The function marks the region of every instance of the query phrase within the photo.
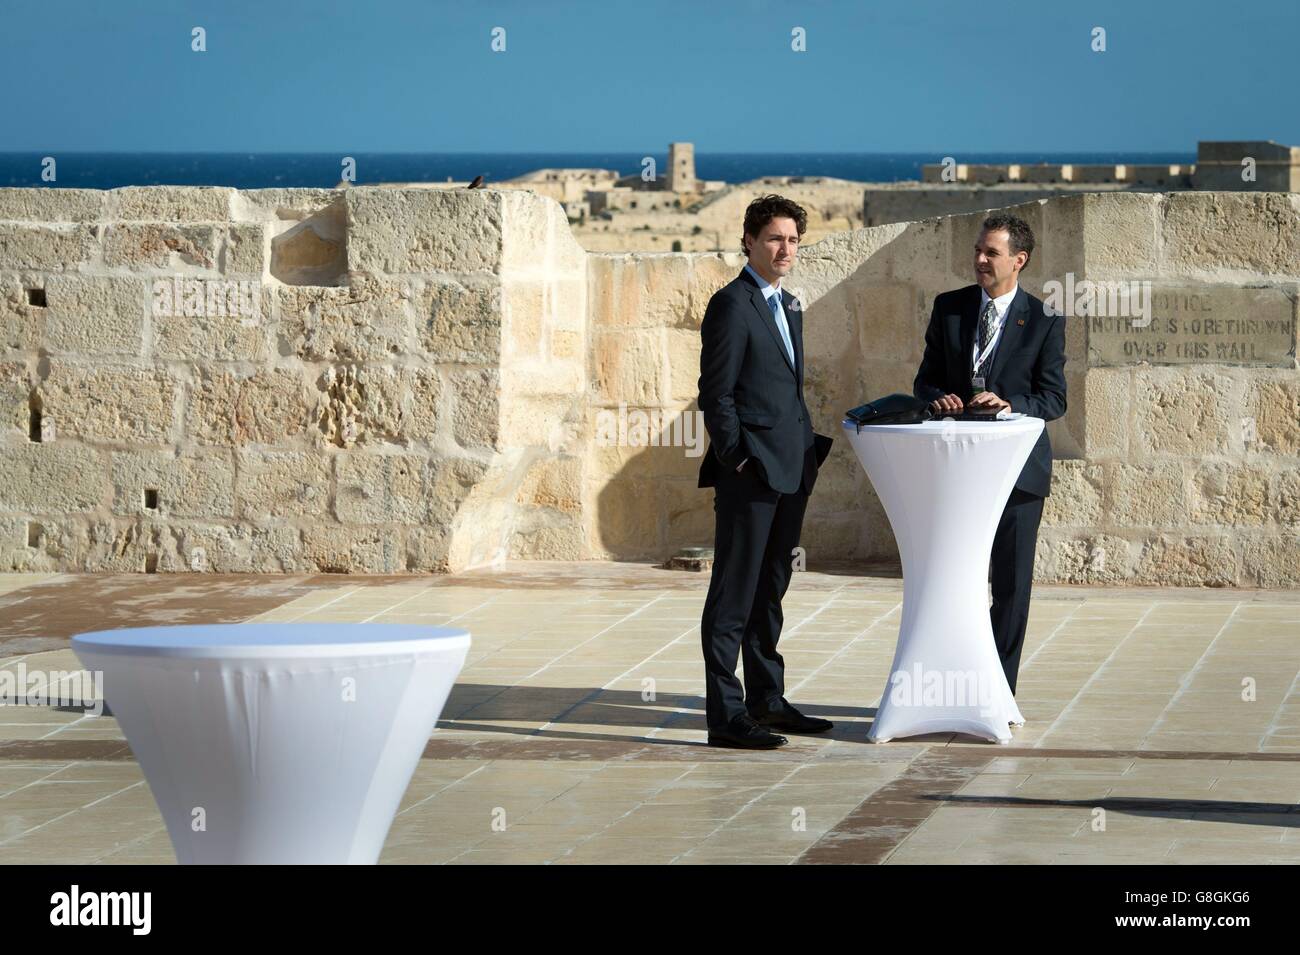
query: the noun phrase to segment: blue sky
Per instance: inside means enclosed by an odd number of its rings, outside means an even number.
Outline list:
[[[1192,152],[1198,139],[1269,139],[1300,146],[1300,105],[1295,97],[1300,1],[1272,0],[1227,4],[1202,0],[1125,0],[1121,2],[874,0],[807,2],[546,2],[267,0],[6,0],[0,74],[9,111],[0,134],[0,151],[461,152],[663,151],[670,140],[692,140],[699,152]],[[191,52],[190,30],[206,28],[208,52]],[[807,52],[790,50],[791,28],[807,30]],[[506,28],[506,52],[492,53],[490,30]],[[1089,49],[1094,26],[1106,28],[1106,52]]]

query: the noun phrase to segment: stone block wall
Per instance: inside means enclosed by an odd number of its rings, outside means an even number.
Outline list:
[[[458,569],[502,558],[511,545],[514,509],[526,510],[531,533],[565,541],[581,535],[573,494],[545,513],[515,503],[542,479],[533,458],[552,455],[550,416],[582,392],[585,264],[557,205],[524,193],[369,189],[341,191],[154,187],[108,191],[0,189],[0,567],[13,570],[393,573]],[[210,290],[243,283],[256,303],[252,314],[216,314]],[[178,290],[176,307],[157,308],[158,283]],[[195,288],[199,307],[185,314],[180,302]]]
[[[559,204],[526,191],[357,188],[337,191],[154,187],[110,191],[0,189],[0,570],[396,573],[461,570],[506,558],[663,560],[681,546],[713,543],[712,492],[694,487],[705,438],[696,407],[700,323],[710,295],[740,271],[740,254],[587,254],[575,243]],[[1017,206],[1040,240],[1024,284],[1040,296],[1055,282],[1149,281],[1158,301],[1148,330],[1140,332],[1089,315],[1067,317],[1069,413],[1050,426],[1058,462],[1040,541],[1038,575],[1044,581],[1300,586],[1300,379],[1294,357],[1300,280],[1300,197],[1283,193],[1105,193],[1052,198]],[[869,398],[910,389],[934,295],[967,284],[981,213],[844,231],[804,248],[788,285],[805,301],[806,388],[815,428],[838,438],[808,511],[803,542],[809,563],[892,558],[895,546],[885,517],[838,427],[843,411]],[[238,314],[220,314],[224,290],[243,296]],[[159,309],[160,285],[172,291],[173,307]]]
[[[1040,535],[1037,574],[1041,581],[1280,587],[1300,585],[1300,456],[1300,381],[1295,360],[1300,273],[1300,195],[1106,192],[1034,201],[1011,208],[1033,226],[1039,244],[1022,282],[1044,299],[1054,283],[1148,282],[1154,301],[1148,334],[1090,327],[1090,317],[1066,313],[1068,414],[1049,426],[1056,457],[1054,483]],[[788,284],[805,303],[806,394],[816,430],[838,437],[842,412],[866,400],[909,388],[922,354],[924,332],[936,294],[972,283],[972,248],[985,212],[843,232],[803,249]],[[593,409],[640,408],[667,421],[691,412],[698,366],[698,328],[710,293],[740,271],[740,255],[635,255],[591,257]],[[686,545],[711,544],[712,494],[693,489],[697,463],[680,446],[592,448],[588,510],[593,557],[658,558]],[[809,563],[897,558],[891,531],[877,499],[846,441],[839,437],[822,471],[805,520],[802,544]],[[1254,317],[1268,321],[1271,332],[1207,332],[1177,314],[1178,302],[1200,302],[1218,325]],[[1162,342],[1170,354],[1147,357]],[[1236,346],[1257,344],[1254,356]]]

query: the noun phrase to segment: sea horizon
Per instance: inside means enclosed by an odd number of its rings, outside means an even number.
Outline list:
[[[593,152],[317,152],[65,151],[0,152],[0,187],[109,188],[142,185],[203,185],[242,188],[334,188],[342,178],[342,157],[351,155],[356,161],[356,184],[467,181],[482,174],[488,183],[503,181],[545,168],[601,168],[628,175],[640,172],[646,155],[653,157],[660,171],[667,169],[666,154],[615,151]],[[952,156],[962,163],[1058,163],[1107,164],[1118,163],[1189,164],[1195,162],[1195,153],[1163,152],[982,152],[809,152],[797,153],[697,152],[695,158],[697,179],[737,183],[770,176],[823,176],[863,182],[919,182],[922,166]],[[51,182],[41,178],[46,156],[54,157],[56,178]]]

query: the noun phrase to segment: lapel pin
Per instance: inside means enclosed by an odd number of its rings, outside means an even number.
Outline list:
[[[1017,325],[1022,327],[1025,323],[1024,319],[1018,319],[1017,321]]]

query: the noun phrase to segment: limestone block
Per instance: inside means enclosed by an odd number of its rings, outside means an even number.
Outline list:
[[[501,450],[501,375],[498,369],[473,369],[448,373],[445,390],[452,395],[452,429],[455,440],[462,448]]]
[[[214,372],[201,368],[199,377],[191,388],[186,418],[186,435],[199,443],[238,446],[249,444],[278,444],[305,431],[308,419],[308,404],[306,387],[300,375],[294,372],[277,369],[246,375],[225,371]]]
[[[262,362],[271,357],[273,347],[272,292],[256,280],[208,279],[179,282],[180,302],[176,294],[178,282],[160,277],[155,283],[150,307],[155,357],[178,361],[237,361]],[[186,314],[197,309],[200,314]]]
[[[585,364],[574,360],[565,362],[530,358],[517,358],[501,362],[501,375],[504,400],[507,404],[520,396],[552,397],[559,396],[578,401],[583,396],[586,374]]]
[[[98,227],[81,224],[53,226],[0,223],[0,263],[4,268],[18,270],[29,269],[47,272],[73,271],[90,260],[98,243],[94,232]]]
[[[664,333],[669,367],[667,399],[672,402],[691,402],[698,399],[700,370],[701,337],[697,329],[668,328]]]
[[[708,302],[717,291],[736,278],[743,266],[739,264],[743,261],[738,255],[724,255],[714,253],[691,256],[691,266],[689,296],[686,310],[678,322],[684,327],[697,330],[701,327]]]
[[[226,187],[167,186],[147,186],[143,187],[121,187],[108,192],[108,207],[104,218],[122,220],[146,220],[173,223],[204,222],[227,222],[230,217],[230,204],[236,190]]]
[[[1084,584],[1112,584],[1130,579],[1132,572],[1131,546],[1128,541],[1116,536],[1104,534],[1091,534],[1080,536],[1043,529],[1037,545],[1034,578],[1046,582]]]
[[[265,228],[258,224],[239,223],[229,226],[225,232],[220,257],[221,271],[228,276],[245,276],[261,279],[266,272],[268,251]]]
[[[881,284],[858,289],[850,298],[862,358],[876,360],[884,358],[902,362],[915,373],[924,353],[924,336],[933,300],[920,294],[910,286],[895,284]],[[827,325],[815,305],[809,314],[817,320],[804,322],[805,346],[819,356],[839,354],[839,343],[825,340],[823,333]],[[924,320],[920,316],[923,300],[925,311]]]
[[[1046,526],[1062,526],[1085,527],[1099,524],[1102,519],[1105,485],[1105,469],[1100,465],[1087,463],[1079,460],[1056,460],[1053,466],[1051,494],[1045,499],[1042,523]]]
[[[44,348],[56,353],[72,353],[95,358],[110,355],[141,355],[143,348],[144,324],[150,301],[148,280],[138,278],[96,277],[65,275],[49,276],[44,286],[46,295]]]
[[[348,218],[347,262],[349,271],[371,271],[395,274],[442,272],[495,272],[501,263],[503,224],[501,192],[490,190],[393,189],[360,187],[344,192]]]
[[[121,366],[89,366],[58,362],[38,388],[43,414],[55,426],[58,437],[74,436],[97,440],[133,441],[150,444],[166,443],[171,437],[179,384],[172,376],[160,370]]]
[[[112,453],[110,462],[113,487],[113,510],[115,514],[165,520],[171,518],[220,518],[234,515],[235,465],[228,451],[200,449],[193,452],[179,453],[172,451],[117,451]],[[148,491],[156,492],[156,501],[149,501]]]
[[[1300,536],[1293,531],[1276,535],[1261,535],[1242,533],[1236,536],[1236,550],[1241,569],[1240,586],[1266,588],[1294,588],[1300,585]]]
[[[499,412],[498,443],[505,448],[539,448],[551,453],[581,454],[587,440],[587,434],[584,430],[583,402],[580,395],[524,395],[512,393],[503,394]]]
[[[278,290],[280,353],[311,361],[390,361],[395,357],[414,353],[418,350],[417,336],[428,312],[422,312],[416,302],[417,289],[412,282],[386,280],[371,274],[351,275],[351,285],[338,287],[304,286],[280,286]]]
[[[376,454],[349,452],[335,456],[336,484],[334,510],[338,520],[348,524],[370,524],[389,523],[422,524],[430,522],[434,502],[429,486],[432,480],[431,462],[424,456]]]
[[[88,526],[87,547],[78,570],[89,573],[173,573],[185,569],[177,551],[175,537],[164,523],[143,518],[129,519],[115,518],[110,520],[94,521]]]
[[[836,263],[853,284],[938,285],[940,291],[960,287],[973,281],[972,254],[981,218],[962,217],[958,218],[932,218],[897,225],[898,234],[886,252],[867,259],[851,248],[842,249],[836,257]],[[798,267],[802,276],[804,265]]]
[[[390,574],[402,572],[405,567],[405,546],[399,529],[333,525],[312,523],[302,529],[301,560],[310,571],[320,573],[333,573]]]
[[[691,256],[684,255],[642,256],[635,260],[635,265],[625,270],[628,274],[622,287],[623,296],[620,303],[624,310],[631,309],[631,314],[624,316],[628,324],[635,327],[656,327],[678,325],[690,327],[689,319],[694,270]]]
[[[1259,274],[1300,275],[1300,212],[1289,196],[1281,193],[1215,192],[1179,192],[1165,196],[1163,230],[1164,243],[1162,265],[1164,271],[1175,273],[1202,271],[1238,270]]]
[[[1268,509],[1270,518],[1278,524],[1292,526],[1300,524],[1300,471],[1288,467],[1274,472],[1270,480],[1269,505]]]
[[[1230,422],[1230,409],[1236,406],[1236,384],[1233,378],[1210,371],[1187,371],[1161,368],[1137,371],[1134,383],[1134,400],[1135,410],[1130,450],[1139,454],[1159,453],[1198,456],[1205,454],[1222,454],[1232,449],[1236,422]]]
[[[1128,369],[1107,369],[1089,368],[1084,376],[1083,399],[1083,413],[1085,421],[1085,451],[1090,460],[1117,458],[1127,458],[1130,445],[1130,419],[1133,414],[1133,372]]]
[[[329,456],[313,451],[261,450],[242,448],[236,452],[237,474],[235,497],[238,516],[244,520],[261,523],[284,518],[317,518],[328,512],[331,489],[331,464]]]
[[[650,559],[663,557],[665,546],[661,538],[661,511],[658,500],[659,482],[636,479],[614,480],[603,486],[589,486],[588,493],[594,497],[590,523],[592,552],[605,558],[622,559]]]
[[[167,270],[175,271],[191,267],[212,270],[217,268],[219,234],[215,226],[206,224],[174,225],[170,223],[125,223],[109,223],[104,229],[103,244],[104,264],[110,267],[152,272]]]
[[[1149,465],[1134,465],[1117,462],[1105,465],[1105,485],[1107,492],[1110,523],[1118,527],[1176,527],[1186,524],[1189,509],[1187,484],[1182,461],[1172,460]]]
[[[1247,419],[1242,423],[1247,432],[1247,448],[1292,456],[1300,454],[1300,382],[1293,374],[1289,377],[1253,377],[1246,383],[1246,395],[1244,403]]]
[[[621,401],[636,406],[659,405],[664,397],[664,383],[668,376],[668,363],[662,330],[617,330],[596,328],[592,340],[592,389],[597,402],[616,404]]]
[[[78,519],[39,517],[0,517],[0,572],[45,573],[64,571],[75,564],[77,552],[85,547],[79,542],[85,531]]]
[[[1063,278],[1066,273],[1072,273],[1081,278],[1085,270],[1086,254],[1088,203],[1089,195],[1068,195],[1056,197],[1045,203],[1036,202],[1029,204],[1041,210],[1040,225],[1033,225],[1036,245],[1030,264],[1023,274],[1039,279],[1054,277]]]
[[[443,457],[432,460],[427,476],[427,486],[429,490],[429,519],[432,527],[449,526],[456,522],[470,532],[480,530],[471,520],[457,521],[464,509],[470,506],[472,495],[486,488],[502,503],[509,498],[504,488],[493,485],[494,474],[486,462],[471,458]],[[495,477],[507,485],[514,480],[513,472],[497,471]],[[483,532],[495,532],[495,528],[483,528]]]
[[[188,524],[173,531],[179,534],[177,549],[179,570],[206,573],[269,573],[274,574],[312,572],[315,568],[302,559],[299,530],[288,526],[257,526],[244,523],[226,525]]]
[[[561,332],[585,334],[587,326],[587,303],[588,285],[585,273],[578,276],[569,278],[557,277],[549,277],[547,283],[551,304],[547,327],[552,344],[552,353],[554,353],[554,340],[556,335]]]
[[[1156,193],[1113,192],[1104,194],[1090,194],[1082,197],[1084,208],[1083,238],[1084,250],[1084,269],[1088,278],[1125,278],[1153,276],[1158,271],[1159,243],[1159,226],[1163,213],[1163,196]],[[1076,281],[1086,276],[1076,275]]]
[[[439,407],[442,384],[438,374],[431,369],[377,365],[332,365],[316,379],[318,395],[313,416],[320,441],[325,444],[343,447],[389,441],[407,443],[413,440],[431,441],[439,428]]]
[[[28,441],[30,434],[31,391],[35,376],[31,373],[25,361],[0,361],[0,448],[11,443],[16,444]]]
[[[522,356],[538,357],[542,355],[553,309],[550,288],[545,281],[512,281],[503,291],[505,327],[503,338],[504,343],[503,354],[512,358]]]
[[[23,512],[34,514],[62,515],[91,511],[108,501],[109,477],[107,464],[102,453],[90,447],[63,441],[50,443],[31,442],[6,447],[0,457],[0,511]]]
[[[268,188],[239,190],[232,193],[230,204],[234,220],[245,221],[300,220],[309,218],[341,200],[343,190],[315,188]]]
[[[1270,499],[1270,474],[1261,468],[1219,461],[1201,463],[1194,471],[1191,483],[1191,523],[1236,526],[1257,526],[1268,523],[1272,509]]]
[[[583,332],[563,330],[557,330],[552,333],[550,350],[552,358],[558,361],[571,361],[582,362],[585,358],[585,336]]]
[[[448,573],[450,569],[448,557],[450,537],[450,529],[445,526],[432,527],[414,526],[405,528],[405,568],[408,572],[419,573]]]
[[[1135,582],[1177,586],[1201,586],[1226,587],[1239,585],[1241,576],[1237,558],[1227,536],[1185,537],[1174,535],[1161,535],[1148,539],[1143,543],[1135,570]]]
[[[909,363],[896,361],[888,357],[860,359],[852,370],[853,377],[842,376],[833,365],[824,367],[819,363],[815,364],[810,357],[805,373],[805,398],[814,416],[814,428],[826,434],[828,428],[835,428],[830,433],[835,437],[844,412],[868,400],[894,393],[911,394],[917,368]]]
[[[539,560],[578,561],[586,558],[586,548],[585,531],[581,523],[575,520],[569,520],[557,525],[542,525],[516,531],[512,536],[509,547],[509,558],[519,560]]]
[[[421,287],[418,302],[419,344],[431,358],[438,361],[491,364],[499,359],[502,349],[502,289],[496,281],[480,279],[461,282],[448,280],[430,281]]]
[[[580,514],[582,506],[582,491],[584,472],[582,459],[574,456],[562,456],[557,458],[542,458],[535,462],[525,475],[516,495],[516,501],[521,507],[547,509],[572,514]]]
[[[0,274],[0,354],[23,351],[34,351],[43,346],[47,308],[29,303],[29,289],[42,290],[48,278],[35,273],[29,273],[25,276],[17,274]]]
[[[94,222],[101,218],[105,191],[93,189],[80,189],[35,187],[31,188],[0,188],[0,220],[32,221],[45,223],[64,222]]]

